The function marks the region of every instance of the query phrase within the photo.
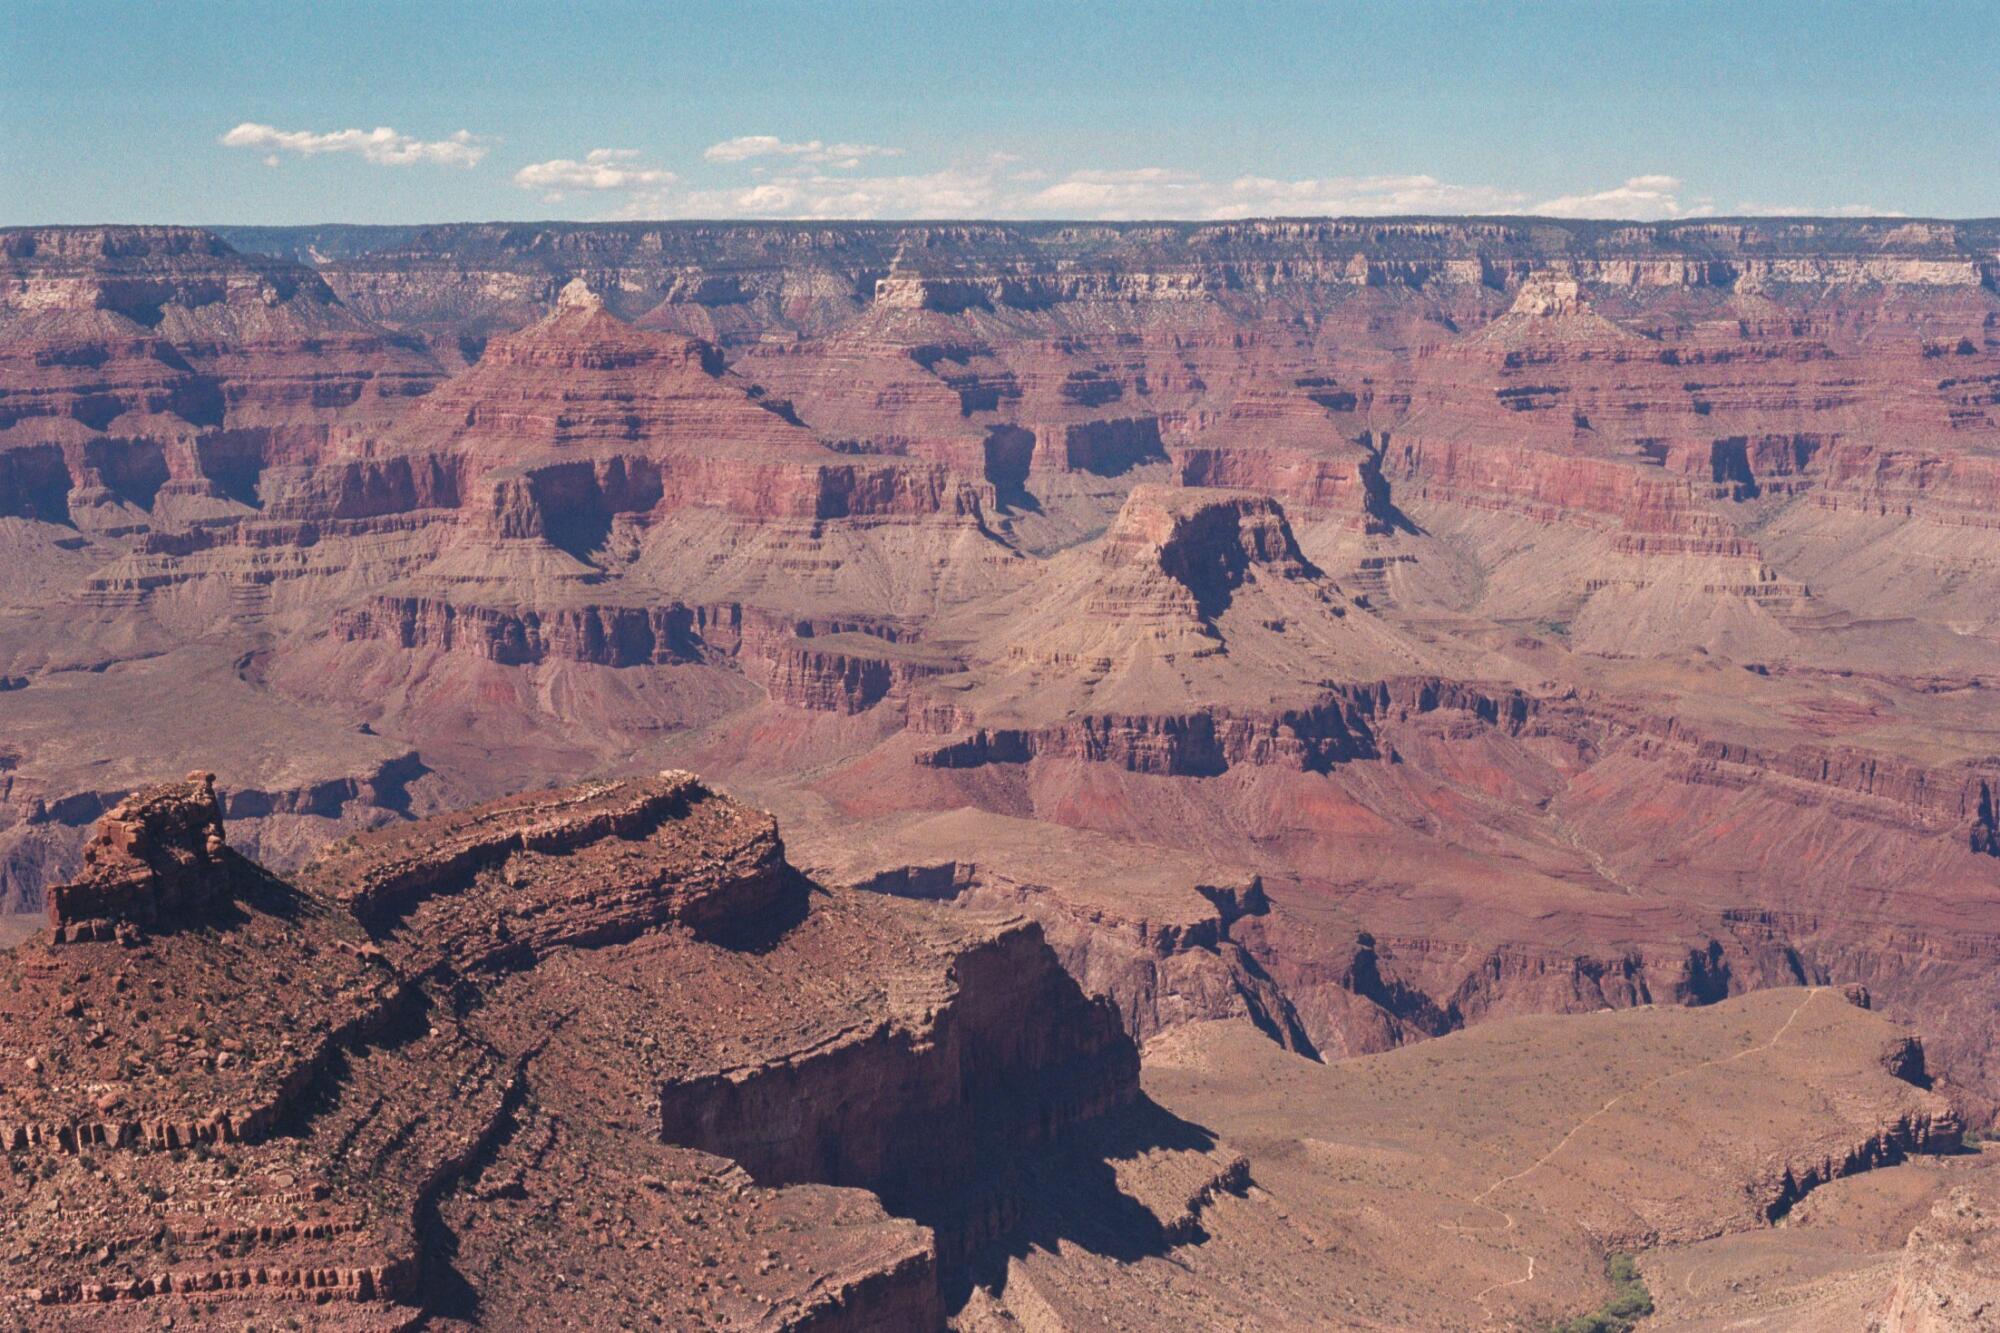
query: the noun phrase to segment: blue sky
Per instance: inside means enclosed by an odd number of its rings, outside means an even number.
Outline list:
[[[1780,211],[2000,216],[2000,5],[1940,0],[1925,4],[1653,3],[1051,4],[711,3],[158,3],[0,1],[0,222],[286,222],[641,217],[1208,217],[1318,213],[1519,212],[1647,218]]]

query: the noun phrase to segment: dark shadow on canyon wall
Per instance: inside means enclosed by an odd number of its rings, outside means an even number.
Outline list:
[[[946,1309],[962,1308],[976,1286],[1004,1292],[1010,1261],[1036,1250],[1054,1251],[1065,1244],[1124,1264],[1164,1255],[1177,1246],[1206,1241],[1197,1210],[1164,1219],[1120,1188],[1114,1164],[1161,1151],[1212,1153],[1219,1141],[1206,1128],[1182,1119],[1142,1095],[1132,1106],[1081,1128],[1006,1183],[1015,1209],[1008,1227],[956,1257],[946,1248],[952,1219],[916,1217],[939,1230]],[[1240,1158],[1233,1163],[1217,1162],[1214,1191],[1242,1194],[1251,1183]]]

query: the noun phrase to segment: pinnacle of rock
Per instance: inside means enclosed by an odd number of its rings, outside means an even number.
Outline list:
[[[571,278],[559,292],[556,305],[558,309],[593,312],[605,309],[604,300],[594,291],[586,280],[580,276]]]
[[[1512,309],[1514,313],[1543,318],[1577,314],[1586,309],[1581,286],[1574,277],[1554,272],[1540,272],[1530,276],[1522,284]]]

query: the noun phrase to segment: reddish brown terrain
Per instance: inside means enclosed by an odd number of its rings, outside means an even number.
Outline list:
[[[142,791],[106,815],[78,880],[50,894],[51,933],[16,946],[0,1040],[8,1070],[0,1126],[9,1154],[7,1262],[11,1316],[59,1326],[155,1327],[162,1314],[273,1319],[309,1312],[320,1327],[401,1328],[419,1317],[544,1328],[573,1319],[861,1328],[940,1322],[940,1255],[959,1255],[1010,1225],[1023,1167],[1110,1125],[1145,1126],[1135,1053],[1107,1003],[1085,999],[1030,926],[815,888],[787,867],[773,822],[672,773],[521,797],[339,843],[288,885],[229,849],[207,776]]]
[[[1087,997],[1031,920],[814,883],[788,864],[774,822],[678,772],[537,792],[341,840],[287,882],[231,849],[212,774],[141,789],[100,820],[77,879],[49,889],[48,928],[13,948],[0,1031],[4,1310],[39,1328],[310,1325],[325,1328],[646,1326],[844,1329],[1303,1326],[1328,1318],[1367,1329],[1533,1319],[1593,1300],[1597,1251],[1758,1230],[1820,1184],[1957,1145],[1960,1121],[1926,1082],[1922,1047],[1833,988],[1774,989],[1707,1007],[1508,1020],[1335,1067],[1284,1050],[1244,1019],[1181,1022],[1151,1043],[1146,1074],[1110,1000]],[[1899,1302],[1989,1281],[1990,1262],[1945,1247],[1928,1267],[1913,1258]],[[1960,1190],[1933,1227],[1962,1229],[1973,1197]]]
[[[1591,1307],[1608,1251],[1733,1245],[1797,1230],[1813,1186],[1993,1123],[2000,1080],[2000,225],[1892,220],[1620,224],[1501,220],[1180,224],[640,224],[351,229],[48,228],[0,231],[0,879],[17,990],[5,1013],[13,1285],[81,1321],[87,1283],[150,1322],[162,1274],[204,1273],[245,1301],[330,1300],[360,1328],[417,1318],[528,1327],[565,1321],[1164,1326],[1527,1326]],[[1828,1273],[1898,1272],[1883,1328],[1956,1328],[1918,1307],[1991,1292],[1980,1175],[1952,1159],[1811,1253]],[[1659,1308],[1695,1328],[1745,1316],[1699,1278]],[[195,768],[215,788],[141,795]],[[1913,1030],[1925,1055],[1879,1059]]]

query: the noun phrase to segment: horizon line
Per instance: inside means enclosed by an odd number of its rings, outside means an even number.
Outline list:
[[[233,222],[113,221],[0,223],[0,231],[75,230],[154,227],[212,231],[221,228],[304,229],[330,227],[367,228],[494,227],[505,226],[613,228],[679,226],[890,227],[962,225],[1009,227],[1218,227],[1262,223],[1429,223],[1458,224],[1492,222],[1555,226],[1614,226],[1644,228],[1801,222],[1848,224],[2000,224],[2000,214],[1959,216],[1900,214],[1729,214],[1648,220],[1611,217],[1572,217],[1527,213],[1335,214],[1257,215],[1234,218],[1135,218],[1129,219],[961,217],[849,218],[668,217],[647,219],[463,218],[438,221],[358,222],[326,219],[306,222]]]

